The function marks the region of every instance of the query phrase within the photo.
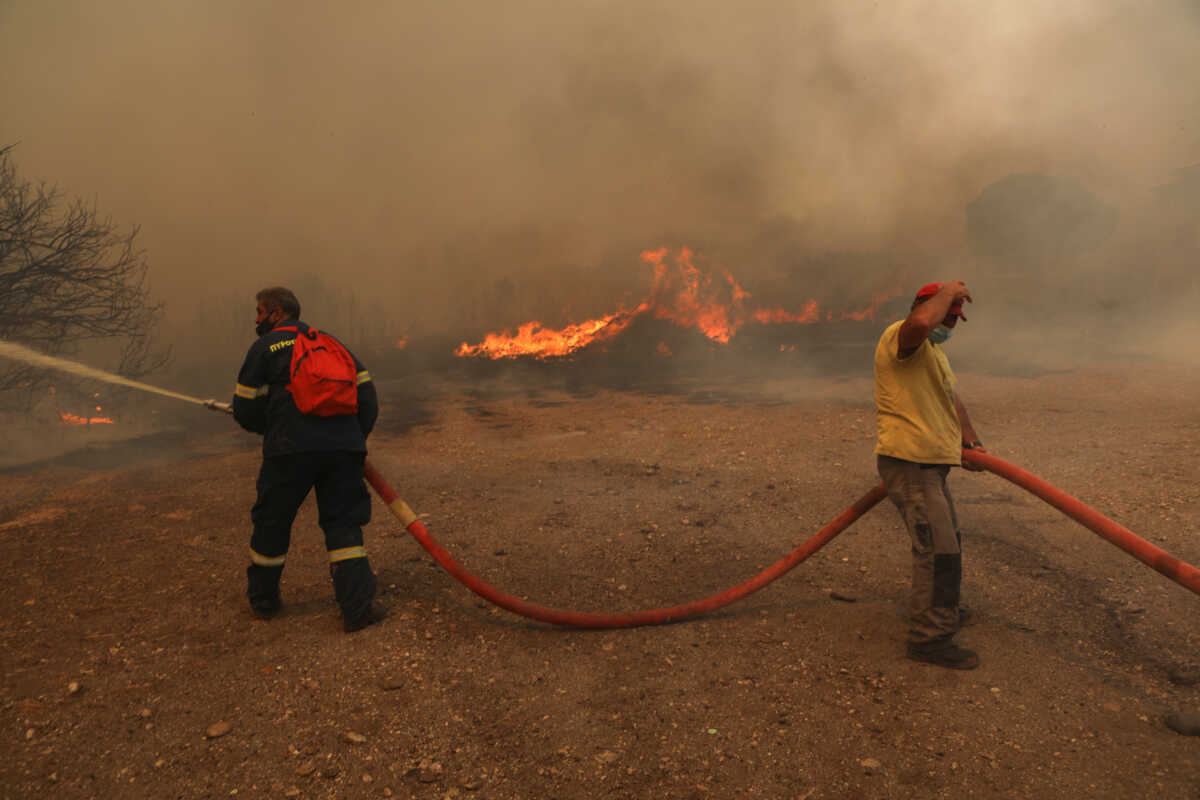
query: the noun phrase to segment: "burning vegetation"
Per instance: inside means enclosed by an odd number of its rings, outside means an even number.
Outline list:
[[[823,309],[815,299],[809,299],[796,311],[757,304],[728,270],[706,270],[697,266],[697,258],[691,249],[683,246],[672,259],[667,248],[643,251],[639,259],[653,270],[651,289],[647,298],[630,309],[622,308],[603,316],[555,329],[535,320],[520,325],[515,332],[488,333],[480,343],[473,345],[463,341],[455,351],[456,356],[495,359],[530,357],[543,360],[568,356],[586,347],[612,341],[642,317],[662,320],[680,328],[696,330],[712,342],[727,344],[746,324],[808,324],[825,322],[874,320],[884,305],[900,293],[891,291],[874,296],[868,305],[852,310]],[[660,343],[659,352],[669,350]]]
[[[59,411],[58,415],[61,421],[61,424],[74,426],[98,424],[114,424],[114,420],[106,416],[98,416],[80,415],[68,412]],[[92,401],[97,403],[94,407],[94,411],[98,413],[103,411],[103,407],[99,403],[99,393],[97,392],[91,395]],[[56,396],[57,392],[56,386],[49,386],[49,393]]]

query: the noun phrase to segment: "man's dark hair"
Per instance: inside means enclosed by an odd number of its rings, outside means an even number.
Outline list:
[[[299,319],[301,312],[301,306],[295,295],[291,290],[284,287],[269,287],[257,292],[256,300],[261,302],[269,309],[280,309],[290,318]]]

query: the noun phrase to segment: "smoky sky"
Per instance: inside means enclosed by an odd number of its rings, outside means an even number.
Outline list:
[[[644,272],[637,253],[661,245],[694,247],[760,291],[778,291],[796,262],[830,264],[830,253],[882,254],[862,270],[863,298],[901,271],[905,280],[945,279],[920,267],[971,270],[963,213],[986,187],[1012,174],[1053,174],[1077,181],[1130,221],[1178,171],[1200,161],[1200,9],[1195,2],[829,2],[603,1],[272,2],[8,0],[0,4],[0,143],[18,143],[13,156],[23,176],[91,200],[117,223],[140,226],[153,289],[173,315],[306,273],[353,288],[421,328],[513,324],[520,315],[593,314],[636,295]],[[847,278],[814,266],[800,291],[817,295]]]

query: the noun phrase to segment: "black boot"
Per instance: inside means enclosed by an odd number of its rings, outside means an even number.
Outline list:
[[[372,602],[368,608],[366,613],[360,617],[353,620],[349,619],[344,619],[344,629],[346,633],[352,633],[363,629],[380,621],[386,617],[389,609],[377,602]]]
[[[261,619],[270,619],[278,614],[282,606],[279,584],[282,571],[282,567],[270,567],[254,564],[250,564],[247,569],[247,587],[246,594],[253,612]]]
[[[374,602],[376,591],[376,579],[365,556],[332,563],[330,569],[336,598],[348,631],[360,629],[372,623],[363,621],[373,616],[377,616],[372,622],[382,618],[383,614],[373,614]]]

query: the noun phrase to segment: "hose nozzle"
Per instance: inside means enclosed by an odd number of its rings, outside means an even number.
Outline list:
[[[231,404],[226,402],[221,402],[214,399],[208,399],[203,401],[203,405],[211,410],[223,412],[232,414],[233,409]]]

